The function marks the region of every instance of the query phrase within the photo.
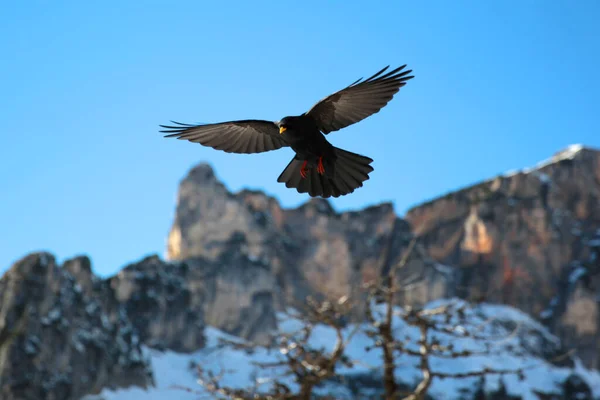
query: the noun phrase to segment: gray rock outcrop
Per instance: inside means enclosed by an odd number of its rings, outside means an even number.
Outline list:
[[[53,256],[47,253],[34,253],[16,262],[0,280],[0,395],[2,399],[36,400],[43,399],[69,400],[78,399],[85,394],[98,392],[104,388],[119,388],[133,385],[144,387],[152,384],[153,380],[149,366],[142,353],[138,335],[125,314],[117,312],[111,316],[103,310],[98,299],[89,296],[68,270],[57,265]],[[85,269],[85,261],[80,265]]]

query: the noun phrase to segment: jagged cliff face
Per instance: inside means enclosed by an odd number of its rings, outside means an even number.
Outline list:
[[[360,290],[361,285],[379,276],[381,272],[398,262],[412,237],[409,225],[396,215],[391,204],[384,204],[356,212],[336,213],[325,199],[312,199],[297,209],[283,209],[275,199],[258,192],[243,191],[236,194],[229,193],[217,179],[209,165],[201,164],[192,170],[181,183],[175,219],[168,241],[167,255],[170,260],[185,260],[191,257],[201,257],[215,261],[234,254],[242,256],[263,267],[265,272],[261,278],[239,274],[236,284],[245,289],[260,283],[279,306],[289,301],[303,301],[307,295],[322,295],[335,298]],[[416,257],[406,270],[430,276],[427,287],[433,294],[441,295],[443,275],[422,259]],[[238,270],[237,263],[224,261],[228,267]]]
[[[102,282],[97,280],[89,281],[89,285],[80,285],[69,269],[83,273],[89,268],[89,259],[79,259],[69,262],[62,268],[56,265],[54,257],[46,253],[37,253],[28,256],[16,263],[0,280],[0,389],[0,398],[5,399],[33,400],[44,399],[78,399],[84,394],[98,392],[106,387],[116,388],[134,385],[144,387],[152,384],[152,376],[146,361],[142,356],[138,335],[125,314],[117,312],[107,313],[99,299],[89,295],[94,288],[101,290]]]
[[[88,257],[76,257],[58,266],[50,253],[35,253],[16,262],[0,280],[0,398],[5,399],[45,399],[76,400],[87,394],[99,393],[103,388],[120,388],[130,386],[146,387],[154,383],[148,360],[142,356],[142,345],[158,349],[168,349],[180,352],[191,352],[203,347],[205,342],[204,330],[206,321],[237,335],[258,340],[276,325],[272,293],[278,289],[275,280],[262,265],[238,252],[239,243],[228,243],[234,247],[215,260],[191,258],[183,262],[167,263],[153,255],[128,266],[111,278],[101,279],[93,274]]]
[[[534,168],[499,177],[445,196],[414,208],[408,212],[406,218],[419,233],[420,240],[431,256],[438,261],[456,267],[457,286],[449,289],[458,295],[513,305],[541,319],[570,345],[579,348],[582,357],[591,365],[599,367],[598,352],[600,344],[600,277],[600,152],[573,146]]]
[[[284,209],[273,199],[262,193],[243,191],[233,195],[217,180],[211,168],[202,164],[192,170],[181,183],[175,220],[168,241],[168,257],[176,261],[201,256],[215,261],[227,254],[242,254],[264,266],[265,276],[273,277],[275,285],[266,284],[264,293],[270,293],[275,307],[290,299],[300,301],[308,294],[338,296],[349,293],[397,263],[413,232],[417,233],[423,252],[403,272],[420,275],[421,282],[403,294],[405,303],[420,304],[439,297],[452,296],[503,303],[515,306],[542,320],[569,345],[579,348],[588,365],[598,366],[600,311],[597,298],[600,285],[597,273],[600,255],[600,152],[573,146],[534,168],[502,176],[450,194],[412,209],[403,221],[396,215],[391,205],[384,204],[356,212],[337,214],[326,201],[313,199],[297,209]],[[259,280],[247,277],[237,281],[241,287],[252,288]],[[439,264],[427,262],[431,258]]]

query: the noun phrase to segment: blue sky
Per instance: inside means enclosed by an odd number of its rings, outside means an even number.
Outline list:
[[[380,113],[328,137],[337,146],[373,157],[375,171],[365,186],[348,196],[332,201],[338,211],[392,200],[400,214],[421,201],[508,170],[530,166],[574,142],[600,148],[599,120],[600,1],[446,1],[418,2],[300,1],[209,2],[148,0],[141,2],[25,1],[0,4],[0,113],[3,122],[0,131],[0,266],[2,270],[32,250],[50,250],[61,260],[79,254],[89,254],[96,271],[105,276],[151,252],[162,254],[174,212],[178,182],[196,162],[208,161],[231,190],[244,188],[263,189],[287,206],[296,206],[308,198],[275,181],[293,155],[291,149],[255,155],[232,155],[186,142],[162,138],[157,126],[171,119],[189,123],[251,118],[275,120],[304,112],[319,99],[387,65],[408,64],[415,76]]]

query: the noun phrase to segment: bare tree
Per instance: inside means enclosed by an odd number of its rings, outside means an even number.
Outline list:
[[[341,365],[352,367],[352,362],[345,354],[346,347],[359,326],[349,333],[345,333],[346,316],[350,314],[351,305],[345,296],[335,302],[327,301],[317,301],[309,297],[301,312],[289,311],[288,316],[302,322],[299,331],[289,332],[282,332],[272,335],[271,346],[279,351],[281,355],[281,361],[273,362],[255,362],[255,366],[261,369],[284,370],[279,375],[276,371],[273,378],[268,381],[255,380],[254,388],[238,389],[221,386],[220,381],[223,374],[215,375],[205,371],[199,365],[197,369],[200,383],[206,391],[212,394],[231,399],[242,400],[250,399],[273,400],[284,400],[291,399],[308,400],[312,398],[315,388],[324,382],[337,376],[337,368]],[[310,340],[317,325],[325,326],[332,329],[335,333],[336,339],[331,350],[327,351],[323,348],[316,348],[310,345]],[[252,344],[227,341],[222,341],[222,345],[243,349],[252,348]],[[297,387],[292,389],[286,382],[290,376]],[[269,390],[260,390],[266,383],[271,385]]]
[[[365,285],[363,296],[352,300],[345,296],[336,301],[318,301],[308,298],[304,308],[290,315],[302,325],[296,332],[281,332],[272,336],[272,346],[278,350],[281,356],[277,362],[254,364],[262,370],[273,369],[273,378],[267,381],[256,379],[254,387],[243,389],[227,387],[220,384],[221,374],[215,375],[198,368],[199,381],[205,391],[222,398],[231,399],[281,400],[294,399],[307,400],[315,397],[315,390],[330,379],[343,380],[338,371],[341,365],[352,369],[358,362],[347,357],[348,344],[359,328],[373,341],[366,350],[381,349],[383,365],[371,367],[382,372],[381,388],[385,399],[423,400],[435,379],[460,379],[493,375],[515,374],[522,377],[525,368],[505,369],[486,367],[470,371],[448,372],[436,370],[432,364],[432,359],[457,359],[492,353],[490,340],[507,340],[506,331],[498,339],[482,333],[486,324],[492,324],[491,320],[474,327],[466,310],[470,304],[463,301],[446,302],[436,307],[422,308],[398,307],[398,294],[409,289],[415,283],[407,284],[401,277],[401,272],[419,247],[413,238],[399,262],[389,270],[388,274]],[[402,391],[396,375],[396,371],[400,358],[417,360],[417,367],[421,373],[421,380],[410,392]],[[335,331],[335,342],[330,350],[311,347],[311,338],[319,324]],[[349,316],[357,309],[365,310],[364,323],[348,324]],[[417,337],[403,336],[397,332],[400,324],[405,327],[410,327],[418,332]],[[466,349],[456,345],[462,340],[481,344],[478,350]],[[253,345],[224,341],[223,345],[249,349]],[[517,327],[508,336],[516,334]],[[540,364],[532,364],[529,368],[534,368]],[[296,385],[289,385],[290,380]]]

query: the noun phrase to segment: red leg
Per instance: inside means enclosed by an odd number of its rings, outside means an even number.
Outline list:
[[[307,165],[307,161],[305,160],[302,165],[300,171],[301,176],[304,180],[307,176],[308,170],[306,167]]]
[[[317,172],[322,175],[323,175],[325,171],[322,160],[324,160],[323,159],[322,155],[319,159],[317,168]]]

